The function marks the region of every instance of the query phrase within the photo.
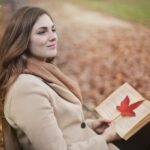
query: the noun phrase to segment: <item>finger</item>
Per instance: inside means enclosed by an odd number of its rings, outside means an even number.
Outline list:
[[[96,129],[104,125],[104,126],[108,127],[110,123],[111,122],[106,119],[100,118],[98,119],[92,124],[92,128],[95,129]]]
[[[110,124],[112,122],[110,120],[104,119],[100,119],[98,120],[99,124]]]
[[[105,129],[109,127],[109,125],[107,124],[102,124],[102,125],[95,128],[95,130],[97,133],[101,133],[104,132]]]
[[[98,121],[101,122],[111,123],[111,121],[107,119],[103,118],[99,118]]]
[[[99,134],[102,134],[108,126],[103,126],[99,128],[98,127],[95,131]]]

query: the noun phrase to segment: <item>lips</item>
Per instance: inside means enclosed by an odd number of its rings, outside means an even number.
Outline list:
[[[48,47],[52,47],[56,46],[56,43],[52,44],[47,46]]]
[[[49,48],[56,48],[56,43],[52,44],[47,46]]]

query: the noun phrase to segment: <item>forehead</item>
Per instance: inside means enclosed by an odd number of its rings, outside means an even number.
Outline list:
[[[33,30],[40,29],[38,28],[45,27],[51,27],[53,24],[54,26],[54,24],[51,19],[47,14],[42,14],[44,15],[41,15],[35,23],[33,27]]]

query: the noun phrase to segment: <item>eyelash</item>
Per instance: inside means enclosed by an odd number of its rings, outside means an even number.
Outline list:
[[[44,31],[40,31],[42,32],[38,32],[38,34],[44,34],[46,32]]]
[[[42,32],[38,32],[38,34],[43,34],[47,31],[40,31]],[[54,28],[53,27],[52,32],[56,32],[56,29]]]
[[[52,32],[56,32],[56,29],[54,28],[53,27]]]

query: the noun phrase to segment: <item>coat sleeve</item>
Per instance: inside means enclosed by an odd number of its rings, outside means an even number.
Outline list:
[[[50,97],[46,88],[45,88],[40,84],[38,82],[30,81],[31,82],[26,82],[21,85],[18,86],[21,86],[16,88],[19,89],[15,92],[14,90],[14,94],[11,105],[10,112],[14,119],[14,121],[20,129],[24,130],[23,131],[26,135],[35,149],[36,150],[92,150],[90,149],[99,150],[108,150],[113,149],[106,142],[103,138],[102,136],[98,135],[87,140],[74,143],[67,145],[64,139],[63,134],[57,123],[53,110],[53,108],[48,100]]]

